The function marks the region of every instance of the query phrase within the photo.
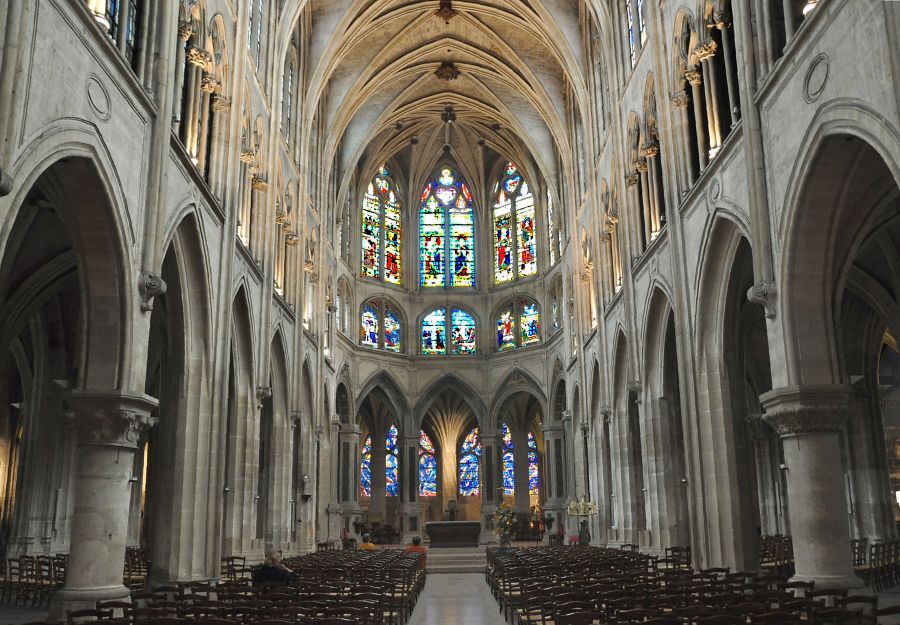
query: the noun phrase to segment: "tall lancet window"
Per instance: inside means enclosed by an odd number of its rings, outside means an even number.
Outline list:
[[[475,287],[475,233],[472,195],[466,183],[449,167],[444,167],[436,178],[427,184],[422,194],[419,221],[420,286],[424,288]]]
[[[529,486],[529,494],[534,495],[539,495],[538,462],[538,453],[536,440],[532,432],[528,432],[527,439],[528,450],[527,454],[528,464]]]
[[[419,496],[437,496],[437,463],[434,444],[428,435],[424,430],[420,430],[419,453]]]
[[[502,177],[495,187],[494,221],[495,283],[502,284],[518,279],[535,275],[538,271],[535,232],[535,199],[526,181],[513,163],[507,163]]]
[[[386,495],[390,497],[396,497],[399,493],[399,476],[398,449],[398,429],[393,424],[389,430],[385,445],[386,453],[385,460],[386,482]]]
[[[515,492],[515,471],[514,446],[510,429],[505,422],[502,427],[502,470],[504,495],[513,495]]]
[[[399,285],[401,281],[401,207],[396,187],[387,168],[383,166],[378,171],[367,189],[362,205],[362,248],[361,275]]]
[[[459,496],[476,496],[480,494],[480,483],[479,470],[482,448],[478,427],[474,427],[468,434],[461,445],[459,459]]]

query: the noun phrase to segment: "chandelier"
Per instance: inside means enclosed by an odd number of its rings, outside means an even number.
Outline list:
[[[599,514],[596,502],[589,500],[588,501],[583,494],[579,500],[574,500],[570,502],[567,509],[569,516],[578,517],[587,517]]]

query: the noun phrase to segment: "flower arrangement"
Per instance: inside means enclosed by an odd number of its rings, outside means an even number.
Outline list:
[[[507,546],[511,544],[511,538],[513,529],[515,525],[515,508],[504,501],[494,515],[494,524],[498,535],[500,546]]]

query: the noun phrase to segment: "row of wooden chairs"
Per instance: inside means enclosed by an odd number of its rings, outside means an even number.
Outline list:
[[[0,601],[9,604],[37,607],[49,603],[49,598],[52,592],[62,587],[65,580],[67,557],[64,553],[55,555],[23,556],[6,559],[5,566],[0,574]]]
[[[877,592],[896,586],[900,581],[900,541],[895,540],[875,543],[869,545],[868,560],[854,566],[857,575],[864,579],[871,588]]]
[[[343,625],[348,622],[363,625],[404,625],[409,618],[424,584],[424,571],[420,554],[405,554],[399,550],[381,550],[368,552],[326,551],[284,560],[286,565],[297,573],[297,581],[288,586],[253,585],[249,579],[226,580],[217,585],[190,583],[155,588],[150,592],[132,592],[129,601],[98,602],[94,609],[68,612],[68,625],[77,625],[97,621],[105,625],[258,625]],[[236,558],[230,564],[237,568],[246,565]]]
[[[789,582],[785,576],[775,573],[732,572],[724,567],[700,571],[678,568],[660,568],[654,558],[636,552],[591,547],[488,550],[487,580],[507,621],[514,625],[562,625],[633,624],[722,625],[762,623],[821,625],[874,625],[880,616],[900,613],[900,608],[878,608],[878,597],[856,595],[840,590],[819,590],[810,582]]]

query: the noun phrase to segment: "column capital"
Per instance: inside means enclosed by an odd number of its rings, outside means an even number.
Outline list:
[[[572,421],[573,416],[573,412],[570,410],[565,410],[561,412],[561,419],[564,424],[565,424]]]
[[[689,98],[687,92],[682,90],[670,94],[670,99],[674,106],[679,107],[686,107],[689,102]]]
[[[141,393],[131,393],[120,391],[73,390],[67,398],[66,402],[68,406],[67,415],[78,436],[79,443],[83,445],[91,445],[121,447],[136,449],[143,433],[158,422],[151,412],[158,407],[158,399]]]
[[[636,171],[642,174],[647,173],[648,169],[648,165],[646,157],[642,156],[635,160],[633,164]]]
[[[640,174],[636,171],[632,171],[625,174],[625,181],[626,187],[633,187],[637,185],[640,181]]]
[[[186,42],[192,36],[193,32],[193,25],[191,21],[178,21],[178,37],[182,40]]]
[[[847,386],[824,385],[822,386],[790,386],[772,390],[762,395],[760,400],[765,412],[764,418],[781,437],[802,434],[825,433],[836,433],[841,432],[848,417],[850,390]]]
[[[640,148],[640,152],[641,156],[647,159],[655,157],[659,154],[660,147],[659,142],[655,140],[651,140],[642,144]]]
[[[692,67],[683,73],[685,78],[692,86],[700,86],[702,83],[702,74],[696,67]]]
[[[213,111],[218,113],[226,111],[230,109],[231,105],[231,99],[223,96],[220,94],[215,94],[213,98],[213,104],[212,102]]]
[[[762,414],[749,414],[746,418],[751,439],[754,440],[763,440],[773,433],[773,429],[770,423],[769,423],[764,419]]]
[[[703,61],[713,57],[718,49],[718,44],[711,38],[705,39],[707,40],[702,41],[695,47],[694,52],[701,61]]]
[[[207,51],[195,46],[188,47],[187,56],[188,62],[196,67],[203,68],[211,61],[211,55]]]

